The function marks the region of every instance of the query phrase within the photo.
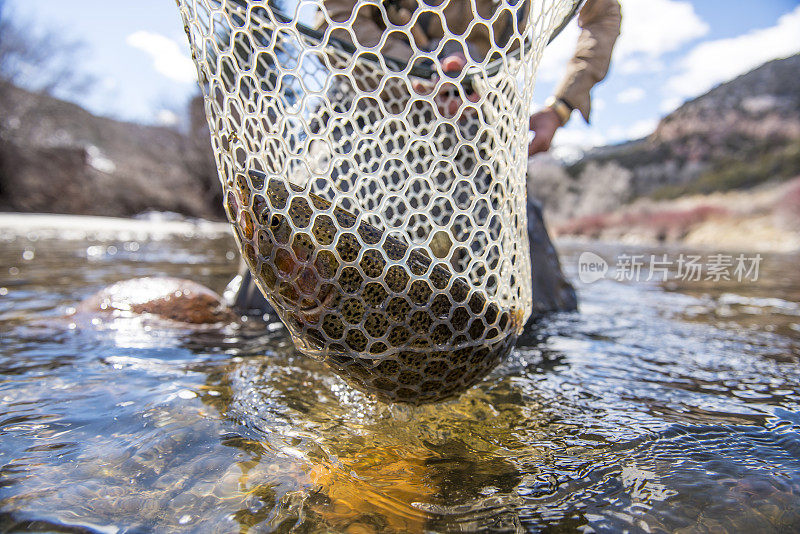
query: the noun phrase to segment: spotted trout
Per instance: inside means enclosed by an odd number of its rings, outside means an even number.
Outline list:
[[[485,375],[511,350],[521,327],[522,313],[513,309],[503,310],[461,276],[453,275],[448,264],[434,260],[424,249],[416,248],[305,189],[256,171],[236,174],[233,186],[226,194],[225,207],[246,260],[260,288],[287,327],[299,351],[323,361],[359,389],[385,400],[418,404],[443,399],[473,385]]]

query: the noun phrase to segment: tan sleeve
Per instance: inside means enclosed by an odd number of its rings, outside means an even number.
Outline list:
[[[575,54],[568,63],[566,73],[554,94],[579,111],[588,124],[591,108],[590,91],[596,84],[605,78],[610,64],[613,47],[620,33],[621,19],[621,10],[618,0],[587,0],[578,17],[578,23],[582,30],[579,37]]]
[[[344,22],[349,20],[354,9],[358,10],[351,25],[352,32],[358,43],[366,47],[374,46],[379,43],[384,30],[378,24],[380,14],[374,6],[362,4],[356,0],[324,0],[323,5],[330,19],[336,22]],[[412,51],[409,45],[398,39],[394,39],[390,37],[387,41],[386,46],[381,49],[382,54],[407,62],[412,56]],[[348,42],[353,42],[352,36],[344,30],[333,31],[333,36]],[[327,26],[327,20],[322,13],[317,13],[317,28],[323,32]]]

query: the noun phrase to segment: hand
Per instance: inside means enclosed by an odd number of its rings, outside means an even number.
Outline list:
[[[561,125],[561,120],[556,111],[549,107],[546,107],[530,116],[529,124],[530,130],[534,132],[534,137],[529,145],[528,154],[529,156],[549,150],[553,138],[557,130]]]
[[[459,119],[465,118],[466,113],[475,113],[475,108],[471,106],[466,106],[462,109],[462,100],[459,96],[458,88],[452,83],[443,83],[434,99],[440,112],[447,117],[453,117],[459,113]],[[441,61],[442,69],[445,73],[452,73],[457,75],[467,65],[467,59],[463,53],[457,53],[446,57]],[[418,94],[427,95],[431,93],[434,85],[421,81],[414,81],[413,88]],[[479,96],[473,92],[466,95],[469,102],[478,102]]]

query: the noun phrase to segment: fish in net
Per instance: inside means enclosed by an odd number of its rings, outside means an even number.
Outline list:
[[[526,173],[529,107],[537,63],[547,42],[579,8],[578,0],[450,0],[353,2],[348,14],[331,8],[327,0],[302,1],[300,7],[316,9],[323,23],[317,30],[298,23],[300,8],[290,17],[268,2],[240,0],[178,0],[201,86],[228,217],[243,256],[259,288],[284,322],[300,352],[324,361],[355,386],[388,401],[419,403],[444,399],[482,379],[511,350],[531,311],[531,270],[526,227]],[[463,68],[445,73],[440,58],[454,54],[463,59]],[[379,28],[377,42],[364,42],[358,35]],[[406,58],[391,57],[399,42]]]

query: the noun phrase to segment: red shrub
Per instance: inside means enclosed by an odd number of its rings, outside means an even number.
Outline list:
[[[775,212],[780,218],[784,222],[793,227],[800,225],[800,176],[790,182],[789,189],[777,204],[775,208]]]
[[[660,239],[681,237],[687,233],[691,227],[710,218],[727,214],[727,210],[717,206],[702,205],[689,209],[678,209],[654,211],[643,209],[636,211],[628,211],[617,215],[608,213],[583,217],[564,223],[556,228],[556,233],[560,235],[578,235],[596,238],[606,229],[615,228],[624,232],[628,229],[642,229],[654,234]]]
[[[559,235],[577,235],[597,238],[607,227],[611,226],[611,214],[598,214],[583,217],[571,220],[555,228],[555,233]]]

